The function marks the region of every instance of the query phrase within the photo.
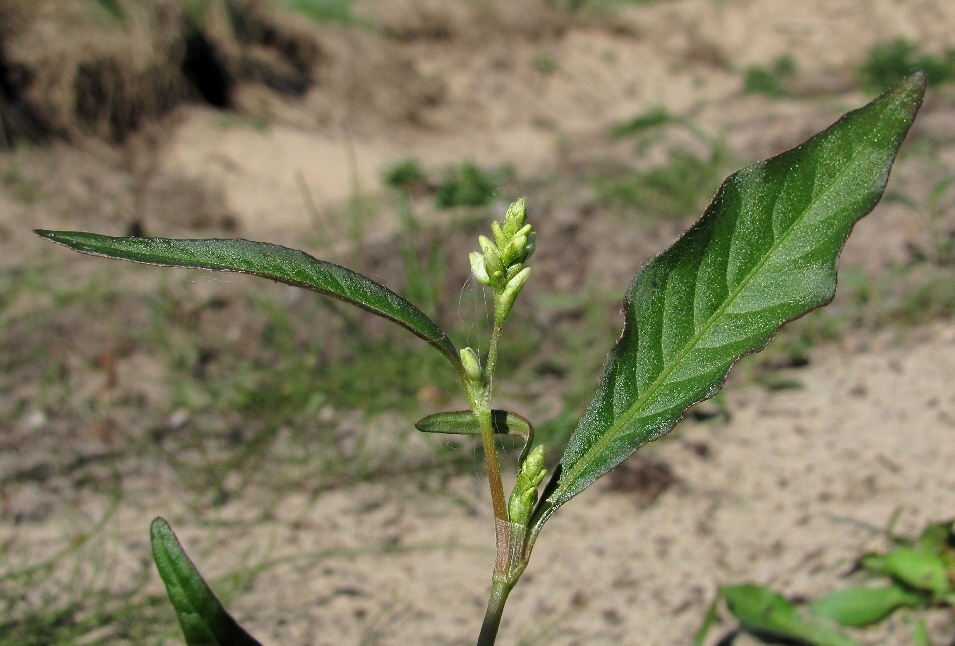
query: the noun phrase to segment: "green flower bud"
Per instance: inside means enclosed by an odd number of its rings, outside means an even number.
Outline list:
[[[516,484],[509,499],[508,509],[511,522],[526,526],[538,498],[538,488],[547,472],[544,466],[545,453],[543,445],[537,445],[530,452],[520,467]]]
[[[479,252],[470,252],[469,257],[472,274],[477,281],[485,285],[490,285],[490,280],[485,265],[483,255]]]
[[[536,249],[536,232],[531,231],[531,232],[527,234],[527,241],[524,247],[524,262],[526,262],[533,254]]]
[[[504,232],[500,223],[496,221],[492,221],[491,226],[492,232],[495,238],[496,243],[499,248],[503,248],[507,242],[507,238]]]
[[[490,284],[495,284],[501,280],[505,274],[506,267],[503,262],[499,251],[495,245],[486,237],[480,236],[479,241],[483,250],[484,266],[490,280]]]
[[[475,383],[480,383],[483,378],[483,372],[480,365],[480,361],[475,351],[469,347],[464,347],[459,352],[459,356],[467,376],[469,380]]]
[[[515,489],[510,498],[508,504],[508,510],[509,520],[513,523],[526,527],[530,520],[530,516],[536,503],[538,494],[536,488],[519,493]]]
[[[512,298],[516,296],[529,279],[531,272],[531,267],[524,267],[507,282],[504,292],[505,295],[509,293],[513,294]]]
[[[517,235],[509,240],[506,246],[502,249],[501,253],[502,261],[506,267],[523,260],[524,250],[527,240],[526,236]]]
[[[478,238],[481,251],[477,253],[471,253],[469,257],[472,273],[477,281],[493,288],[496,307],[499,316],[505,317],[518,293],[528,277],[529,272],[525,272],[525,261],[533,252],[536,246],[536,235],[531,224],[525,223],[526,213],[526,202],[522,197],[509,206],[502,222],[491,222],[491,229],[495,240],[481,234]]]
[[[546,471],[544,467],[545,459],[545,450],[544,445],[540,444],[531,449],[527,456],[520,467],[516,487],[517,488],[525,489],[532,488],[536,489],[542,481]]]
[[[520,198],[509,206],[505,214],[503,230],[508,237],[513,236],[524,224],[526,216],[526,204],[524,198]]]
[[[524,265],[522,263],[518,263],[512,265],[508,267],[506,273],[506,278],[508,282],[515,277],[518,273],[524,269]]]

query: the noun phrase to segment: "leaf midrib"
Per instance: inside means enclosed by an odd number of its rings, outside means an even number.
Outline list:
[[[784,232],[763,256],[760,261],[728,296],[723,303],[705,323],[670,365],[650,385],[644,392],[611,426],[608,432],[602,435],[561,479],[561,483],[550,497],[558,504],[567,487],[563,483],[575,483],[577,478],[594,460],[593,455],[601,452],[637,414],[640,408],[647,403],[666,382],[669,377],[697,345],[701,339],[711,328],[766,264],[780,246],[785,242],[814,206],[821,202],[837,183],[849,172],[859,155],[857,150],[853,154],[840,172],[834,175],[829,185],[814,198],[811,203],[803,212]],[[731,366],[738,358],[731,362]],[[692,406],[695,401],[686,407]]]

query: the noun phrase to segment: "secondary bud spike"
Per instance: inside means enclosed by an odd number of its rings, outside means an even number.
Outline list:
[[[464,347],[459,352],[459,356],[465,372],[469,380],[475,383],[480,383],[483,377],[483,372],[480,365],[480,361],[475,351],[469,347]]]

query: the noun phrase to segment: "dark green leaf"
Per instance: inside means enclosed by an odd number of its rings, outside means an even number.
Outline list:
[[[556,477],[535,514],[535,534],[554,511],[646,443],[668,432],[689,406],[718,392],[731,366],[744,354],[762,349],[782,324],[830,301],[834,295],[837,257],[855,222],[872,210],[882,195],[894,157],[920,105],[925,86],[924,77],[916,73],[868,105],[844,116],[836,124],[794,149],[730,175],[700,220],[664,253],[654,259],[636,276],[625,295],[625,329],[606,361],[597,391],[567,446]]]
[[[166,587],[169,598],[176,612],[188,646],[262,646],[259,642],[247,633],[225,610],[184,551],[171,527],[163,518],[156,518],[152,523],[150,532],[153,556],[160,575]]]
[[[303,252],[272,244],[238,239],[205,239],[197,240],[125,237],[114,237],[82,232],[36,230],[37,235],[84,253],[148,264],[244,273],[259,276],[333,296],[400,324],[441,351],[461,373],[461,367],[457,352],[447,335],[433,320],[400,295],[360,274],[344,267],[314,258]]]

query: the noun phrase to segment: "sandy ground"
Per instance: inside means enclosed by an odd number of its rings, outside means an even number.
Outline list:
[[[901,35],[939,52],[955,32],[955,4],[944,0],[662,1],[569,25],[533,11],[534,2],[498,3],[493,25],[474,3],[405,0],[357,5],[403,39],[331,29],[326,44],[333,62],[324,80],[297,103],[245,90],[242,118],[199,107],[184,108],[122,147],[91,143],[9,153],[5,161],[43,170],[43,200],[25,201],[6,184],[0,191],[0,264],[5,270],[53,261],[66,277],[96,271],[94,263],[59,259],[31,236],[29,229],[75,227],[122,234],[132,214],[155,235],[233,235],[293,244],[347,260],[351,246],[322,238],[315,220],[379,185],[382,167],[411,156],[429,170],[469,158],[486,165],[510,164],[519,177],[554,177],[631,155],[632,149],[606,140],[608,126],[659,105],[723,139],[743,164],[782,151],[867,99],[855,89],[854,69],[871,45]],[[942,320],[914,329],[882,329],[811,350],[809,365],[784,373],[800,387],[781,391],[740,383],[722,401],[729,419],[683,422],[670,437],[645,448],[625,469],[665,464],[674,477],[653,497],[608,478],[562,509],[543,532],[527,572],[508,603],[501,644],[687,644],[721,583],[753,581],[801,596],[831,589],[861,551],[886,547],[882,530],[897,511],[899,532],[912,534],[927,522],[955,516],[955,392],[955,326]],[[230,597],[230,610],[267,644],[468,644],[478,635],[493,560],[491,515],[480,468],[439,483],[366,483],[307,496],[250,488],[205,519],[194,519],[180,481],[152,454],[122,472],[122,496],[102,539],[111,560],[110,584],[122,589],[149,553],[144,530],[156,514],[170,519],[198,563],[213,579],[240,564],[271,564]],[[620,216],[577,209],[589,199],[563,184],[555,192],[534,189],[540,197],[542,280],[548,288],[623,287],[640,264],[664,246],[684,223],[653,223],[622,232]],[[10,563],[37,562],[63,545],[66,518],[95,518],[111,505],[108,496],[71,493],[69,479],[5,480],[0,533]],[[34,370],[10,376],[0,392],[9,421],[0,472],[19,473],[79,434],[84,446],[104,446],[95,429],[59,419],[42,395],[42,359]],[[932,235],[924,216],[897,203],[885,203],[857,228],[843,260],[877,276]],[[787,53],[798,63],[794,98],[779,102],[741,94],[741,69]],[[912,137],[936,141],[938,167],[955,168],[955,104],[949,95],[930,94]],[[161,382],[144,349],[117,354],[115,402],[144,383]],[[931,187],[916,159],[902,159],[890,187],[924,196]],[[400,226],[386,210],[365,222],[366,242],[386,244]],[[861,638],[872,644],[908,644],[907,620],[899,618]],[[942,610],[927,615],[937,644],[954,643],[955,619]],[[65,326],[50,353],[81,364]],[[562,278],[556,259],[580,253],[578,276]],[[13,352],[28,323],[3,330],[4,352]],[[548,247],[547,230],[575,251]],[[381,427],[408,421],[385,416],[368,424]],[[557,62],[553,73],[539,71],[541,56]],[[213,293],[217,282],[198,280],[195,289]],[[433,209],[424,216],[445,225],[447,216]],[[317,210],[312,212],[303,195],[303,181]],[[733,626],[724,620],[708,642]],[[110,348],[109,329],[97,337]]]
[[[760,389],[738,389],[727,398],[732,417],[728,424],[687,423],[669,439],[641,452],[671,466],[677,482],[651,504],[637,496],[597,485],[560,513],[543,534],[524,579],[512,595],[502,631],[502,643],[603,644],[686,644],[697,627],[718,583],[754,581],[807,597],[842,583],[838,578],[865,549],[884,548],[882,528],[896,510],[902,510],[898,530],[912,532],[923,522],[952,510],[955,480],[947,466],[955,455],[954,443],[945,441],[955,418],[955,398],[937,386],[955,376],[952,328],[940,326],[922,330],[902,344],[884,335],[850,356],[823,355],[798,377],[804,388],[770,394]],[[297,561],[257,579],[254,590],[236,602],[235,611],[272,643],[469,643],[478,626],[484,591],[473,583],[485,577],[493,556],[470,548],[484,545],[489,521],[480,484],[468,479],[453,484],[479,513],[417,493],[372,486],[330,496],[306,505],[287,500],[280,514],[291,513],[303,526],[294,531],[278,530],[274,539],[276,554],[353,548],[380,543],[408,548],[408,553],[375,553],[308,564]],[[907,634],[898,622],[893,633],[872,633],[873,643],[907,643]],[[940,634],[952,634],[951,617],[939,612],[931,617]],[[304,607],[310,621],[302,621],[296,606]],[[287,592],[272,595],[264,591],[282,586]],[[278,630],[279,617],[289,624]]]

